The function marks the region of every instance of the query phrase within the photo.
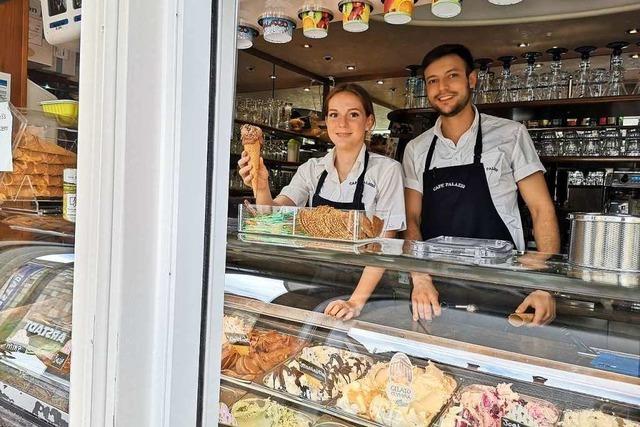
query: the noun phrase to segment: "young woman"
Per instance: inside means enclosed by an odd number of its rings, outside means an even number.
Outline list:
[[[369,95],[363,88],[355,84],[337,85],[326,97],[323,113],[329,136],[334,146],[325,157],[311,159],[299,167],[290,184],[273,200],[268,181],[269,173],[261,158],[259,170],[253,170],[248,156],[244,151],[239,162],[239,172],[246,185],[251,186],[252,179],[256,178],[255,195],[257,205],[300,206],[329,206],[339,209],[350,209],[385,212],[388,217],[386,237],[392,238],[406,227],[404,203],[402,169],[400,163],[392,159],[366,151],[365,136],[375,125],[373,105]],[[383,275],[385,269],[366,267],[353,294],[347,301],[340,300],[331,302],[325,310],[326,314],[347,320],[358,316]]]

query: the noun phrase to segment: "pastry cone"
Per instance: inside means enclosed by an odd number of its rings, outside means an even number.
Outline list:
[[[241,136],[241,140],[244,150],[249,154],[250,163],[252,166],[254,177],[251,184],[253,190],[255,191],[257,183],[257,176],[260,166],[261,149],[263,144],[263,137],[262,130],[258,127],[246,124],[240,128]]]
[[[534,313],[514,313],[508,316],[508,320],[509,324],[515,327],[520,327],[528,324],[532,322],[534,317]]]

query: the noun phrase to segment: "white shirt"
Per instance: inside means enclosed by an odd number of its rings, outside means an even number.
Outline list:
[[[334,164],[334,149],[330,150],[324,157],[310,159],[299,167],[290,184],[283,188],[280,195],[288,197],[298,206],[310,205],[321,174],[326,170],[328,174],[319,195],[325,199],[337,202],[353,202],[357,181],[363,170],[366,147],[364,145],[346,179],[340,184],[338,173]],[[381,217],[388,218],[386,231],[401,231],[406,229],[406,217],[404,203],[402,168],[400,163],[390,158],[373,153],[369,153],[368,167],[364,179],[363,201],[366,211],[374,213]]]
[[[525,249],[522,224],[517,199],[517,182],[536,172],[545,170],[537,154],[533,143],[524,125],[514,121],[484,114],[479,114],[474,106],[475,116],[473,124],[460,138],[457,145],[451,140],[443,136],[441,130],[441,118],[438,118],[434,126],[410,142],[405,149],[403,164],[405,187],[423,193],[423,174],[428,153],[434,134],[439,136],[429,169],[464,165],[473,163],[475,142],[478,126],[478,117],[482,118],[483,148],[481,161],[484,165],[490,192],[493,203],[512,236],[517,248],[521,251]]]

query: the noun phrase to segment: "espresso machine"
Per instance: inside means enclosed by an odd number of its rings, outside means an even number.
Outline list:
[[[636,216],[640,216],[640,170],[608,170],[605,176],[604,197],[603,205],[606,213],[615,214],[627,214]]]

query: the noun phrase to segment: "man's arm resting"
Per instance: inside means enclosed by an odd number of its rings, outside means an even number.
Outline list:
[[[519,190],[531,213],[533,224],[533,231],[538,251],[546,253],[558,253],[560,250],[560,240],[558,224],[554,205],[551,198],[542,172],[536,172],[521,180],[517,183]]]

